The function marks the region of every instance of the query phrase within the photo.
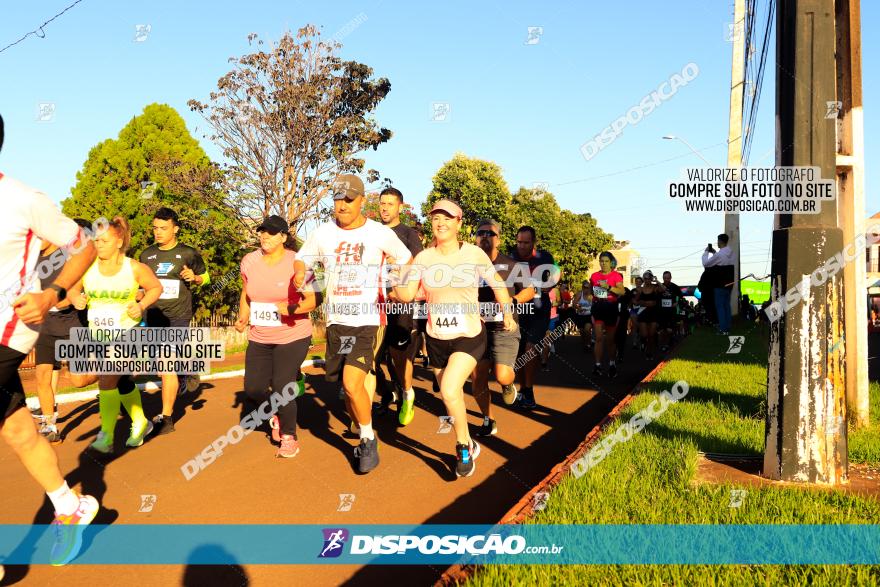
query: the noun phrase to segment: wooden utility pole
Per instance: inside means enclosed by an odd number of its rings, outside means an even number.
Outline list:
[[[728,167],[742,167],[742,120],[745,67],[745,0],[734,0],[734,20],[732,34],[732,59],[727,163]],[[730,302],[732,315],[736,316],[739,312],[740,282],[740,225],[738,213],[726,213],[724,219],[724,231],[730,238],[728,245],[734,256],[734,281]]]
[[[848,473],[843,327],[844,307],[843,277],[840,272],[824,281],[811,280],[811,274],[844,248],[843,231],[838,227],[838,202],[825,200],[818,214],[777,214],[773,233],[772,296],[776,301],[790,289],[799,285],[803,300],[792,306],[771,325],[764,476],[787,481],[835,484],[846,482]],[[836,119],[826,117],[828,101],[836,100],[835,27],[835,0],[779,0],[777,11],[776,119],[777,123],[776,166],[819,166],[823,180],[836,177]]]
[[[864,191],[864,154],[860,30],[860,0],[836,0],[837,88],[836,102],[828,105],[827,116],[836,116],[837,132],[837,184],[839,208],[839,225],[843,232],[845,243],[855,242],[856,235],[864,234],[866,222]],[[846,347],[846,397],[850,422],[857,426],[867,426],[869,422],[868,345],[867,339],[868,327],[866,261],[861,256],[844,267],[845,300],[844,327]]]

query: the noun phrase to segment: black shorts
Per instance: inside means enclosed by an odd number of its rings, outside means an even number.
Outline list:
[[[18,368],[27,355],[6,346],[0,345],[0,426],[10,416],[18,410],[26,407],[25,394],[18,372]]]
[[[414,334],[415,330],[415,325],[411,314],[394,314],[392,313],[387,315],[387,324],[384,335],[384,345],[389,349],[393,349],[405,353],[407,357],[411,358],[415,356],[416,347]]]
[[[53,365],[53,370],[61,370],[61,362],[56,358],[55,345],[55,341],[64,341],[69,340],[69,335],[65,336],[60,336],[48,333],[41,332],[35,344],[35,365],[44,365],[49,364]]]
[[[146,321],[147,327],[169,327],[182,328],[189,327],[191,318],[168,318],[163,312],[157,308],[148,308],[147,310]]]
[[[593,303],[592,308],[592,315],[593,323],[600,322],[604,323],[606,327],[616,327],[618,322],[619,312],[618,305],[616,302],[598,301]]]
[[[520,345],[521,333],[518,327],[515,331],[495,330],[487,330],[487,340],[486,351],[482,360],[490,360],[493,364],[513,367],[518,356]]]
[[[583,329],[587,325],[592,323],[592,318],[591,314],[586,314],[582,315],[577,313],[574,317],[575,326],[579,329]]]
[[[533,345],[537,344],[543,340],[550,328],[550,320],[549,316],[546,317],[533,315],[526,320],[521,320],[520,324],[520,328],[522,332],[521,346],[524,343],[529,343]]]
[[[326,328],[325,379],[330,382],[339,381],[344,365],[350,365],[368,373],[374,369],[376,359],[383,341],[384,331],[384,326],[349,326],[332,324]]]
[[[431,367],[441,369],[446,367],[450,357],[453,353],[460,352],[465,353],[473,357],[475,361],[479,362],[485,355],[487,343],[487,338],[485,326],[483,325],[479,334],[474,337],[460,337],[449,340],[442,340],[426,335],[426,342],[429,359]]]
[[[639,314],[638,319],[640,323],[648,324],[655,323],[659,323],[660,319],[660,309],[655,306],[653,307],[647,307]]]

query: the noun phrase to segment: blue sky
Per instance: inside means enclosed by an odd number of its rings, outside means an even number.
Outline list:
[[[704,164],[680,142],[660,139],[668,133],[683,137],[715,165],[726,161],[731,45],[723,38],[732,16],[732,1],[705,0],[555,3],[484,1],[428,4],[382,0],[375,2],[119,2],[84,0],[45,28],[45,38],[31,37],[0,54],[0,69],[4,82],[0,108],[7,124],[7,143],[0,159],[1,170],[47,192],[56,202],[67,197],[91,146],[116,134],[150,102],[168,103],[179,111],[212,158],[218,151],[203,136],[206,124],[185,107],[189,98],[205,99],[228,68],[227,58],[249,52],[246,35],[253,31],[270,40],[310,22],[321,26],[328,37],[355,21],[359,23],[342,40],[342,57],[361,61],[391,81],[392,90],[375,115],[380,123],[394,132],[393,140],[367,155],[367,164],[393,179],[411,203],[420,204],[430,190],[432,175],[457,152],[498,162],[511,190],[545,181],[563,207],[593,214],[605,230],[633,243],[654,270],[671,268],[678,283],[693,283],[699,274],[699,251],[724,227],[721,215],[689,215],[663,195],[667,181],[678,177],[682,167]],[[689,62],[699,65],[699,75],[588,162],[579,148]],[[880,123],[872,115],[878,104],[880,39],[863,33],[866,160],[871,162],[880,134]],[[7,45],[58,12],[74,0],[7,4],[0,27],[0,47]],[[771,216],[742,215],[743,273],[768,274]],[[751,165],[773,165],[773,53],[769,56]],[[880,209],[880,198],[872,194],[878,172],[869,163],[866,180],[867,215]],[[863,31],[870,32],[880,16],[877,2],[862,2]],[[445,123],[430,120],[433,102],[448,102],[452,112]],[[53,122],[37,122],[37,103],[55,103]],[[137,23],[152,27],[145,42],[133,42]],[[526,44],[528,27],[544,27],[537,44]]]

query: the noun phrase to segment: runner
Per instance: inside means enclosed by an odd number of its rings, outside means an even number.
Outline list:
[[[177,212],[164,206],[155,212],[152,223],[154,243],[139,255],[140,262],[148,266],[158,278],[163,288],[161,298],[146,312],[146,325],[152,328],[174,327],[183,328],[189,327],[193,312],[192,286],[202,286],[211,283],[202,256],[196,249],[178,242],[180,226]],[[174,432],[173,413],[174,403],[180,388],[180,379],[177,374],[165,373],[161,375],[162,412],[152,419],[157,436]],[[199,375],[182,377],[194,391],[199,385]]]
[[[549,333],[556,330],[560,322],[559,308],[561,300],[559,293],[559,288],[550,288],[549,295],[551,309],[550,314],[550,319],[548,323],[548,330],[544,333],[544,337],[547,337]],[[550,372],[549,363],[549,358],[551,353],[555,353],[555,346],[551,339],[548,345],[544,343],[541,354],[541,367],[543,372]]]
[[[398,415],[400,425],[405,426],[412,422],[414,415],[415,392],[412,384],[413,378],[413,361],[418,348],[416,332],[411,306],[404,311],[396,311],[402,309],[392,289],[388,294],[388,300],[397,306],[392,306],[393,311],[387,314],[387,328],[385,334],[386,343],[391,360],[391,366],[395,371],[399,383],[403,389]],[[379,199],[380,216],[384,225],[392,229],[398,238],[408,248],[413,258],[424,249],[416,230],[400,223],[400,213],[403,202],[403,194],[395,188],[389,187],[381,191]]]
[[[560,284],[560,303],[559,316],[562,324],[567,324],[565,334],[575,334],[576,330],[574,322],[575,311],[573,305],[573,300],[574,296],[570,289],[568,282]]]
[[[130,329],[138,326],[147,308],[158,299],[162,292],[162,286],[149,267],[126,256],[130,240],[130,231],[127,221],[119,215],[109,222],[108,229],[94,239],[98,257],[83,277],[81,285],[71,288],[70,297],[76,309],[88,308],[89,327],[93,332],[99,329]],[[132,419],[131,434],[125,444],[129,447],[140,447],[153,428],[152,423],[145,418],[141,401],[141,395],[129,374],[104,374],[98,376],[101,430],[89,448],[108,455],[114,451],[114,434],[121,405]],[[136,301],[139,287],[144,289],[142,301]]]
[[[609,363],[608,372],[610,377],[616,377],[617,373],[616,360],[615,335],[619,316],[618,303],[618,297],[625,292],[622,275],[616,271],[617,261],[611,253],[606,251],[599,255],[600,270],[593,273],[590,277],[590,281],[592,288],[592,318],[596,336],[596,342],[594,350],[595,365],[593,374],[601,377],[604,373],[602,365],[606,349]]]
[[[674,338],[678,332],[679,314],[679,302],[682,298],[682,293],[680,287],[671,281],[672,277],[671,272],[665,270],[662,275],[663,279],[663,290],[661,294],[660,304],[659,319],[660,348],[661,352],[667,352]]]
[[[348,412],[360,436],[360,443],[354,451],[360,473],[368,473],[379,465],[378,444],[373,430],[371,409],[375,382],[375,359],[383,337],[385,315],[378,304],[384,301],[384,291],[381,287],[383,266],[386,262],[407,264],[411,259],[410,252],[391,229],[364,217],[362,209],[365,197],[363,183],[357,176],[346,174],[338,177],[334,183],[334,202],[335,222],[323,224],[311,233],[297,256],[295,282],[298,289],[306,283],[306,270],[312,270],[318,261],[323,265],[327,281],[326,308],[327,338],[325,372],[327,381],[334,382],[342,378]],[[314,275],[309,275],[309,285],[313,287]]]
[[[576,313],[574,320],[581,337],[582,346],[585,353],[591,352],[593,348],[592,337],[592,297],[590,281],[587,280],[582,283],[582,288],[575,296],[573,301]]]
[[[50,552],[50,563],[57,566],[67,564],[77,556],[81,547],[83,529],[95,519],[99,509],[98,501],[90,495],[79,495],[69,488],[59,469],[57,456],[47,440],[39,435],[25,404],[25,394],[18,372],[19,366],[33,347],[38,337],[38,325],[44,320],[51,307],[65,300],[67,290],[81,278],[95,257],[95,247],[73,221],[63,216],[46,195],[0,173],[0,199],[4,204],[4,212],[0,218],[0,282],[3,288],[3,297],[0,303],[0,388],[0,435],[18,457],[28,472],[47,494],[55,510],[52,526],[55,531],[55,541]],[[45,290],[37,291],[37,280],[26,281],[26,276],[33,275],[39,252],[39,238],[59,246],[68,247],[71,254],[54,282]],[[4,138],[4,123],[0,116],[0,149]]]
[[[502,398],[505,404],[510,405],[517,399],[517,389],[514,383],[516,374],[514,368],[520,343],[520,332],[518,328],[512,331],[506,330],[503,321],[503,315],[495,301],[495,293],[485,280],[481,280],[478,297],[487,334],[487,346],[485,355],[480,358],[472,377],[472,386],[473,394],[483,417],[483,423],[475,432],[475,436],[488,436],[497,434],[497,423],[491,416],[491,395],[488,384],[490,370],[493,364],[496,379],[502,388]],[[477,245],[487,254],[499,277],[506,282],[508,294],[516,304],[526,303],[534,297],[534,288],[524,287],[521,282],[508,279],[516,261],[499,253],[501,229],[497,221],[489,219],[479,221],[476,236]],[[512,313],[515,321],[517,313]]]
[[[316,294],[310,291],[299,293],[293,285],[294,265],[297,256],[291,249],[294,239],[290,233],[288,224],[281,216],[273,215],[266,218],[257,228],[261,248],[247,254],[242,260],[240,268],[243,284],[239,305],[239,316],[234,328],[242,333],[248,327],[248,342],[245,359],[244,392],[258,405],[270,399],[269,386],[276,393],[281,393],[287,385],[297,382],[297,397],[303,393],[305,382],[300,369],[309,349],[313,327],[308,313],[316,308]],[[297,406],[295,400],[279,406],[270,420],[273,440],[280,444],[275,457],[294,458],[300,451],[296,430],[297,418]]]
[[[644,308],[639,315],[639,331],[645,350],[645,358],[650,361],[654,359],[657,343],[657,330],[660,317],[660,306],[661,296],[664,290],[662,285],[658,283],[651,271],[646,271],[643,275],[643,286],[636,294],[636,302]]]
[[[640,290],[644,283],[642,277],[638,276],[635,279],[635,287],[631,290],[633,297],[633,303],[630,311],[630,315],[627,328],[627,334],[628,336],[635,332],[633,339],[632,348],[640,348],[641,340],[639,333],[638,320],[638,315],[644,309],[635,302],[635,294]]]
[[[429,214],[435,239],[435,244],[419,254],[404,281],[405,291],[397,292],[403,301],[412,301],[421,282],[427,294],[429,315],[427,328],[428,348],[432,367],[440,383],[441,395],[456,436],[456,476],[467,477],[473,474],[480,447],[470,436],[467,421],[467,413],[463,395],[463,385],[486,352],[486,328],[480,319],[480,312],[470,311],[478,307],[478,284],[467,278],[463,281],[456,275],[451,282],[444,277],[452,274],[452,269],[468,268],[487,282],[501,308],[503,327],[506,332],[515,332],[517,325],[510,308],[511,299],[506,286],[498,276],[487,254],[480,247],[457,240],[463,217],[461,208],[451,200],[441,199],[434,204]],[[438,273],[443,275],[438,283]]]
[[[533,387],[535,372],[538,366],[540,353],[533,353],[532,349],[543,340],[548,330],[551,308],[549,293],[550,288],[535,285],[536,294],[532,301],[524,306],[520,314],[519,319],[521,334],[520,355],[531,357],[520,371],[521,392],[515,406],[524,409],[534,409],[537,405],[535,400]],[[516,246],[512,251],[511,257],[518,263],[528,264],[529,272],[535,283],[547,284],[550,280],[548,268],[555,265],[551,253],[537,249],[537,237],[534,228],[523,225],[516,233]],[[539,289],[541,295],[537,295]]]
[[[619,312],[619,317],[617,327],[615,334],[615,343],[617,350],[617,361],[622,363],[623,361],[627,344],[627,337],[631,334],[627,327],[631,316],[630,312],[634,295],[632,290],[625,287],[622,295],[618,296]]]
[[[55,342],[61,340],[69,340],[71,328],[87,326],[87,321],[81,319],[81,315],[71,304],[69,299],[65,299],[51,308],[40,328],[40,333],[35,345],[35,375],[40,406],[39,414],[35,414],[39,425],[39,432],[51,443],[59,443],[63,440],[56,426],[57,415],[57,405],[55,401],[62,362],[56,360]],[[41,289],[48,289],[63,269],[65,251],[45,239],[42,243],[41,255],[37,261],[37,267],[43,266],[51,269],[40,274]],[[97,375],[77,374],[70,373],[69,377],[75,387],[83,387],[97,381]],[[82,218],[74,221],[82,228],[91,229],[92,225]]]

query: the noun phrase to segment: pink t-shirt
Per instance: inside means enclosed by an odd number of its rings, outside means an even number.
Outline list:
[[[618,272],[613,270],[607,274],[602,274],[599,270],[590,276],[590,280],[592,287],[593,299],[593,303],[606,301],[612,303],[616,303],[618,299],[617,295],[609,289],[623,283],[623,276]],[[603,287],[602,281],[605,282]]]
[[[248,335],[248,340],[265,344],[285,344],[311,336],[312,326],[308,313],[281,317],[274,305],[279,302],[286,302],[291,306],[302,299],[293,282],[295,253],[286,249],[281,260],[275,265],[268,265],[264,259],[265,255],[261,248],[246,255],[241,262],[241,273],[250,309],[250,325]]]

